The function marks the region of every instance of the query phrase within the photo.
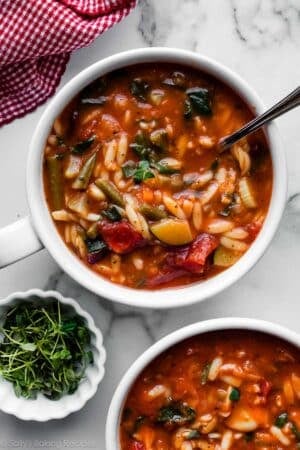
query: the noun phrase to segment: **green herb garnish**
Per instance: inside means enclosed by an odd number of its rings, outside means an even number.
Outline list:
[[[90,334],[83,320],[79,316],[71,317],[67,310],[54,300],[49,303],[36,305],[27,302],[10,309],[6,314],[3,325],[0,329],[2,337],[0,345],[0,375],[6,380],[12,383],[17,396],[33,399],[40,393],[50,399],[55,400],[66,394],[72,394],[77,388],[84,375],[87,365],[93,361],[93,355],[89,348]]]
[[[140,183],[145,180],[147,179],[154,178],[154,173],[151,171],[149,162],[147,160],[143,160],[139,162],[137,167],[133,175],[133,179],[136,183]]]
[[[91,147],[97,136],[93,135],[87,139],[76,144],[72,147],[71,148],[71,152],[75,154],[82,154]]]
[[[235,401],[235,402],[239,400],[240,398],[240,393],[239,389],[235,388],[232,388],[231,392],[229,396],[229,398],[231,401]]]

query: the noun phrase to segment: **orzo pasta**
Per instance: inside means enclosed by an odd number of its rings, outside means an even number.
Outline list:
[[[111,73],[95,81],[75,98],[55,121],[45,147],[44,158],[44,181],[47,200],[54,221],[65,243],[91,269],[117,283],[136,288],[155,288],[184,285],[211,277],[235,263],[247,250],[260,230],[266,216],[272,189],[272,167],[270,155],[264,135],[260,132],[234,146],[231,151],[218,154],[218,140],[251,119],[252,115],[248,108],[238,96],[220,82],[206,75],[185,67],[162,64],[146,65],[131,67]]]

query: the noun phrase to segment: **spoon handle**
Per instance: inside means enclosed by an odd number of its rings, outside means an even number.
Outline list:
[[[287,96],[277,103],[272,107],[262,114],[256,117],[246,125],[230,135],[220,139],[219,144],[220,153],[221,152],[227,149],[231,146],[236,142],[245,136],[255,131],[266,123],[274,119],[288,111],[300,105],[300,86],[299,86]]]

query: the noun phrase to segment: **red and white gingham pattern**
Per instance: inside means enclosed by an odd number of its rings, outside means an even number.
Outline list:
[[[71,51],[88,45],[99,35],[126,16],[135,5],[137,0],[0,0],[0,126],[33,110],[53,94],[65,69]]]

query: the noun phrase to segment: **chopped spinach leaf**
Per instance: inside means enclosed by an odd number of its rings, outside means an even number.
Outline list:
[[[240,397],[240,393],[239,389],[235,388],[232,388],[231,392],[229,396],[229,399],[232,401],[239,401]]]
[[[121,221],[122,217],[122,216],[119,211],[118,206],[117,208],[114,204],[107,209],[108,210],[103,211],[103,215],[110,220],[110,221],[115,222]]]
[[[186,93],[191,104],[192,109],[195,114],[207,115],[211,115],[212,111],[211,104],[211,97],[209,92],[208,89],[199,87],[194,87],[187,90]]]
[[[195,410],[183,403],[179,402],[173,402],[166,406],[160,408],[157,418],[157,422],[165,424],[169,426],[174,425],[183,425],[187,423],[191,422],[195,419],[196,415]]]
[[[282,428],[288,421],[288,415],[285,411],[284,413],[282,413],[276,418],[275,422],[275,426],[279,427],[277,428]]]
[[[85,242],[89,253],[95,253],[103,250],[106,248],[106,244],[101,240],[97,238],[95,239],[86,239],[86,241]]]
[[[148,93],[150,87],[148,83],[140,78],[135,78],[130,84],[130,88],[131,94],[137,98],[139,100],[143,102],[146,102],[147,93]]]
[[[71,152],[75,154],[82,154],[91,147],[91,146],[94,142],[97,136],[93,135],[87,139],[76,144],[71,148]]]

